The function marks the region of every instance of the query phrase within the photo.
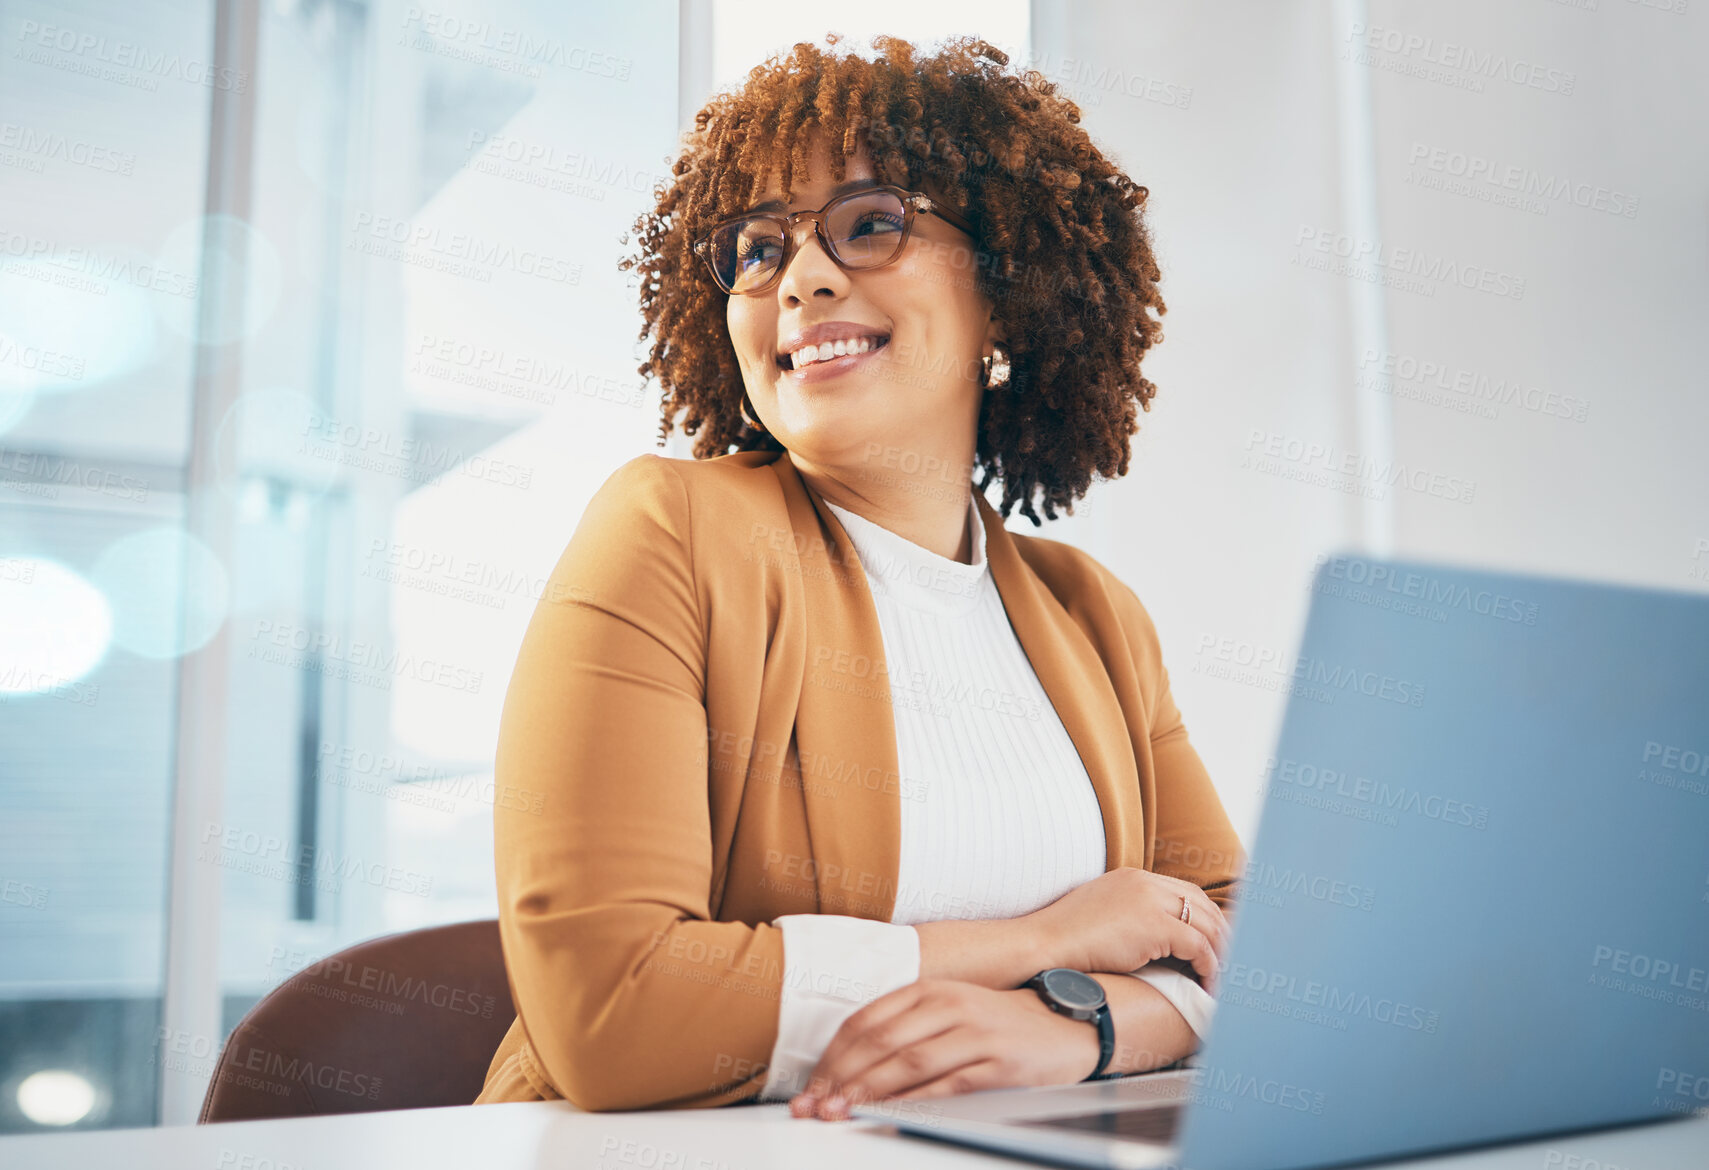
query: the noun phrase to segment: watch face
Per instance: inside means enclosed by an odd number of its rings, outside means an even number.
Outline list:
[[[1062,1005],[1073,1010],[1092,1011],[1104,1003],[1105,997],[1102,986],[1089,976],[1075,970],[1064,968],[1056,968],[1045,972],[1041,979],[1046,991]]]

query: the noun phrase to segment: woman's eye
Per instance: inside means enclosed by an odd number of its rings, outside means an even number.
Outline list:
[[[777,253],[777,246],[773,241],[761,241],[746,243],[738,247],[737,257],[738,263],[744,266],[748,266],[752,264],[768,262]]]
[[[897,231],[901,230],[901,222],[899,218],[885,213],[871,212],[861,217],[850,230],[848,239]]]

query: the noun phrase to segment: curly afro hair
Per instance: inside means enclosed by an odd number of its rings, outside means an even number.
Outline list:
[[[872,59],[802,43],[752,69],[741,88],[716,95],[698,112],[667,181],[655,187],[656,207],[635,221],[636,252],[619,267],[640,272],[641,339],[652,341],[639,373],[662,384],[660,446],[680,413],[698,459],[747,450],[784,450],[775,437],[748,425],[740,412],[744,385],[726,322],[726,299],[691,248],[714,223],[749,207],[774,167],[787,191],[797,170],[807,172],[811,137],[824,134],[837,181],[845,178],[847,158],[865,150],[880,181],[931,192],[974,223],[980,253],[974,269],[1007,341],[1010,381],[983,394],[974,455],[979,490],[1000,479],[1005,519],[1017,501],[1036,527],[1035,490],[1049,519],[1084,495],[1094,478],[1126,475],[1139,407],[1148,410],[1156,387],[1140,374],[1141,358],[1162,338],[1158,267],[1141,210],[1148,194],[1099,151],[1079,124],[1079,108],[1038,72],[1005,73],[1008,55],[979,37],[956,38],[924,57],[905,39],[877,36]]]

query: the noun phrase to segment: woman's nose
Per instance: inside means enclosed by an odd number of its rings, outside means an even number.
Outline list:
[[[820,290],[836,295],[846,284],[846,274],[829,254],[812,221],[803,221],[790,226],[795,245],[786,261],[778,286],[779,295],[787,299],[804,300]]]

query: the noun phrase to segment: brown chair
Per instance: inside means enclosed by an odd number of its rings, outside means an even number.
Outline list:
[[[495,919],[398,933],[360,943],[300,971],[267,995],[246,1014],[221,1051],[201,1110],[200,1123],[324,1114],[408,1109],[472,1103],[482,1090],[488,1066],[515,1015]]]

